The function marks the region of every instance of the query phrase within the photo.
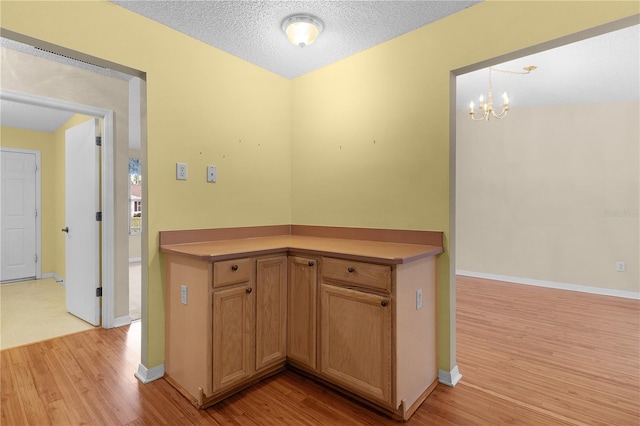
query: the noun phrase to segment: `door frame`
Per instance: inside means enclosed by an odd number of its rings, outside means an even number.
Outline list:
[[[102,308],[101,319],[103,328],[111,328],[115,326],[115,291],[114,287],[115,265],[115,229],[114,188],[115,184],[114,167],[114,114],[112,110],[53,98],[0,88],[0,99],[31,105],[58,109],[100,118],[103,120],[102,131],[101,189],[102,217],[101,270],[102,292]]]
[[[37,258],[35,273],[36,280],[42,278],[42,270],[41,266],[42,262],[41,249],[41,218],[42,214],[41,205],[41,153],[39,150],[35,150],[7,147],[0,147],[0,152],[10,152],[28,154],[34,154],[36,163],[35,192],[35,204],[37,212],[35,227],[35,237],[36,247],[35,247]]]

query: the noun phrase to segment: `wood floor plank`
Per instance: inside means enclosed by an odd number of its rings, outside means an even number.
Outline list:
[[[599,296],[462,277],[457,278],[457,345],[458,363],[464,379],[454,388],[439,384],[407,424],[414,426],[495,425],[512,424],[526,426],[609,425],[640,426],[640,301]],[[398,425],[395,421],[290,370],[263,381],[205,410],[197,410],[163,379],[143,385],[134,377],[140,358],[140,323],[109,330],[96,329],[29,345],[0,351],[1,425],[127,425],[131,426],[182,425],[290,425],[294,426],[341,425]]]

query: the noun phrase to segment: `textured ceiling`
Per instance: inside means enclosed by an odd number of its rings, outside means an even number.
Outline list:
[[[291,79],[342,59],[457,12],[480,2],[459,0],[449,1],[416,0],[412,1],[205,1],[164,1],[158,0],[128,1],[111,0],[112,2],[282,76]],[[324,30],[313,44],[302,48],[290,44],[281,29],[281,22],[288,16],[295,13],[308,13],[316,16],[324,22]]]

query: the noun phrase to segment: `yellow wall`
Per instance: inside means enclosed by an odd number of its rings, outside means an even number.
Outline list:
[[[449,71],[460,67],[637,13],[637,3],[593,2],[495,2],[481,4],[291,82],[107,2],[1,2],[2,27],[147,72],[147,172],[148,264],[148,354],[142,354],[146,367],[155,367],[164,361],[164,306],[161,257],[157,250],[158,231],[168,229],[296,223],[371,226],[444,230],[449,246]],[[439,367],[447,371],[451,365],[450,344],[448,253],[439,260]],[[174,178],[176,161],[188,162],[190,181],[178,183]],[[217,184],[205,183],[205,165],[217,164],[220,178]]]
[[[438,260],[438,352],[439,368],[449,372],[455,363],[452,321],[450,285],[450,218],[449,145],[450,71],[564,36],[610,21],[639,13],[638,3],[594,2],[483,2],[482,3],[293,81],[292,218],[295,223],[431,230],[445,231],[445,252]]]
[[[280,224],[291,223],[290,153],[291,141],[291,86],[289,81],[106,1],[68,2],[21,2],[1,1],[2,28],[4,28],[147,72],[147,167],[143,180],[147,183],[146,210],[148,229],[148,270],[147,353],[143,349],[143,362],[148,368],[164,362],[164,302],[163,269],[158,249],[158,230]],[[175,181],[176,161],[188,163],[189,181]],[[218,167],[218,183],[206,183],[206,167],[209,163]]]
[[[40,213],[41,223],[41,274],[56,273],[59,277],[63,271],[56,269],[58,252],[55,245],[55,240],[60,232],[56,218],[56,210],[60,200],[56,195],[58,165],[55,138],[53,133],[28,130],[2,126],[0,130],[0,146],[6,147],[40,151],[41,173],[41,209]]]

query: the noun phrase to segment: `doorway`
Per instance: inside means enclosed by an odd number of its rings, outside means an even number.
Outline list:
[[[638,38],[637,20],[624,20],[452,72],[451,95],[450,175],[451,270],[451,309],[455,320],[456,274],[485,279],[585,291],[586,289],[601,294],[638,298],[638,293],[574,285],[562,287],[563,283],[571,283],[567,278],[527,277],[526,267],[547,273],[559,268],[565,274],[570,271],[584,272],[602,262],[582,256],[580,269],[561,251],[570,244],[583,244],[582,250],[593,244],[595,238],[610,237],[615,233],[600,231],[588,221],[603,221],[612,190],[605,190],[606,196],[594,195],[593,188],[600,188],[588,182],[595,176],[601,178],[608,167],[591,167],[578,173],[588,147],[585,142],[599,131],[584,131],[599,122],[614,123],[606,118],[608,114],[597,114],[597,120],[589,112],[607,108],[586,106],[597,102],[618,103],[615,111],[638,129]],[[509,86],[495,92],[497,99],[506,89],[512,102],[509,113],[502,121],[493,117],[486,121],[474,122],[469,118],[470,100],[476,100],[475,109],[478,111],[478,95],[488,89],[488,66],[520,70],[529,65],[538,65],[539,69],[526,76],[510,79]],[[586,48],[600,36],[618,37],[618,32],[636,32],[630,39],[635,45],[629,53],[619,53],[622,42],[608,43],[608,51],[600,55]],[[610,145],[614,141],[617,150],[622,137],[608,135],[602,139],[606,147],[598,155],[589,154],[592,161],[609,158],[616,150]],[[564,51],[571,45],[607,67],[586,65]],[[533,115],[542,105],[528,105],[526,99],[544,98],[548,112],[543,121]],[[477,72],[483,73],[480,79],[474,79],[472,94],[458,83],[468,73]],[[510,117],[528,124],[526,134],[519,142]],[[637,136],[635,136],[635,151],[628,151],[619,158],[636,162],[635,178],[638,176]],[[553,76],[543,86],[523,87],[534,82],[526,80],[530,77]],[[570,90],[576,89],[587,97],[587,100],[567,102]],[[562,233],[576,231],[591,237],[587,243]],[[596,203],[586,207],[578,203],[578,196],[586,196]],[[635,238],[635,255],[630,256],[638,260],[637,231],[627,233],[629,238]],[[607,247],[613,252],[623,240],[595,245]],[[536,184],[513,188],[518,179],[528,179]],[[505,204],[499,203],[485,193],[488,189],[499,195]],[[624,167],[618,160],[609,163],[621,174]],[[571,150],[563,142],[575,137],[577,143]],[[552,171],[564,174],[564,177],[555,174],[552,183],[544,181]],[[546,238],[546,250],[536,246],[531,253],[527,251]],[[526,264],[513,259],[528,253]],[[616,100],[610,96],[636,95],[635,99],[620,98]],[[526,230],[526,246],[517,244]],[[625,84],[627,72],[634,78],[632,84]],[[533,229],[525,229],[537,219],[542,219]],[[618,226],[620,224],[607,219],[605,226]],[[631,239],[627,252],[633,254],[634,241]],[[596,71],[614,71],[615,78]],[[627,60],[629,64],[618,66],[616,59]],[[615,260],[604,264],[614,271]],[[492,263],[486,262],[485,253],[493,257]],[[553,151],[548,151],[549,143],[556,142]],[[577,183],[579,191],[566,188]],[[577,84],[579,80],[591,82],[588,85]],[[589,78],[576,73],[591,73]],[[561,191],[557,200],[551,196]],[[610,188],[619,188],[618,184],[610,184]],[[456,365],[455,355],[452,356],[452,365]],[[501,101],[494,108],[501,110]],[[556,61],[546,62],[546,56]],[[574,120],[584,118],[579,125]],[[486,213],[494,215],[488,221]],[[614,86],[622,83],[622,90]],[[563,130],[560,126],[571,123]],[[552,234],[548,228],[556,227]]]
[[[114,234],[113,223],[114,205],[112,188],[114,184],[113,161],[113,112],[101,108],[84,105],[2,89],[0,93],[1,99],[24,104],[63,110],[86,115],[103,118],[102,131],[102,145],[103,153],[101,161],[101,168],[102,182],[100,186],[102,209],[102,241],[100,245],[101,254],[100,258],[101,268],[100,278],[102,282],[102,312],[99,319],[104,327],[112,327],[114,320],[114,313],[113,309],[114,301],[113,277],[114,273]]]

